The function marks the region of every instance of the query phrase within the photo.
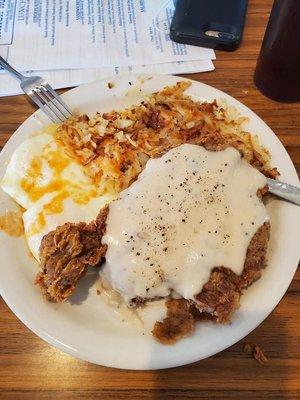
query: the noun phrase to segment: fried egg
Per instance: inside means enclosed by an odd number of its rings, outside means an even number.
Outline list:
[[[96,218],[100,208],[112,200],[114,196],[109,192],[104,195],[90,178],[85,172],[84,167],[67,155],[64,148],[55,141],[53,135],[46,133],[42,133],[26,140],[16,149],[9,163],[1,184],[2,189],[26,210],[23,215],[25,235],[30,249],[35,258],[39,261],[39,246],[44,235],[59,226],[67,222],[77,222],[81,221],[88,222]]]
[[[52,198],[48,195],[44,197],[34,205],[27,210],[23,215],[23,219],[26,239],[31,252],[39,262],[39,248],[43,237],[51,231],[67,222],[71,223],[84,222],[89,222],[95,219],[102,207],[113,200],[113,196],[108,194],[91,199],[87,204],[77,204],[71,197],[67,197],[61,201],[60,198],[63,194],[59,192]],[[51,208],[56,201],[61,202],[61,212],[51,212]]]

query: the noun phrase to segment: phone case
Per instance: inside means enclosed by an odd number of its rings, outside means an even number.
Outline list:
[[[248,0],[177,0],[177,3],[170,29],[170,36],[172,40],[182,43],[230,51],[235,50],[239,45],[241,41]]]

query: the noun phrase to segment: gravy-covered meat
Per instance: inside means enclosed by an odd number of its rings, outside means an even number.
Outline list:
[[[195,296],[195,302],[182,299],[177,300],[171,299],[166,301],[167,313],[167,317],[161,322],[156,322],[152,333],[155,338],[163,344],[173,344],[182,338],[187,336],[193,332],[195,322],[200,320],[213,320],[219,323],[226,323],[230,322],[231,317],[235,310],[239,308],[241,295],[244,290],[261,276],[261,270],[265,267],[266,261],[266,254],[270,231],[270,224],[266,223],[261,226],[253,237],[248,248],[243,272],[240,277],[227,268],[221,267],[215,267],[211,274],[209,281],[204,285],[202,290],[199,294]]]
[[[136,297],[148,300],[169,296],[173,289],[181,297],[191,300],[201,291],[215,267],[225,266],[239,277],[243,272],[246,252],[252,237],[269,217],[263,203],[257,195],[257,191],[266,186],[266,177],[241,158],[239,152],[232,148],[217,152],[208,151],[201,146],[185,144],[169,151],[162,157],[148,161],[146,167],[135,182],[111,204],[107,222],[107,229],[102,241],[108,245],[105,262],[100,274],[121,294],[129,306]]]
[[[261,270],[265,267],[267,247],[270,233],[270,223],[265,223],[256,233],[253,237],[248,247],[243,272],[241,276],[236,275],[229,268],[218,267],[213,270],[209,280],[204,286],[201,292],[195,296],[197,308],[202,312],[207,312],[217,317],[218,322],[223,323],[229,322],[232,314],[239,306],[240,297],[243,289],[245,289],[261,276]]]
[[[67,223],[57,228],[46,235],[41,242],[40,251],[40,258],[41,262],[40,269],[36,278],[36,284],[40,286],[41,290],[48,300],[61,302],[66,300],[74,291],[79,280],[85,273],[89,267],[97,266],[106,252],[106,245],[102,245],[101,240],[106,228],[106,220],[108,212],[107,206],[100,211],[96,220],[88,224],[83,222],[77,223]]]

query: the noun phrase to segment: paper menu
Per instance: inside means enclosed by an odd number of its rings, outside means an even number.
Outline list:
[[[1,0],[0,5],[0,54],[18,70],[40,70],[98,68],[117,66],[122,67],[183,61],[214,59],[214,50],[175,43],[169,39],[169,35],[156,29],[155,20],[157,12],[165,0]],[[173,4],[171,0],[163,11],[167,26],[171,21],[173,10]]]

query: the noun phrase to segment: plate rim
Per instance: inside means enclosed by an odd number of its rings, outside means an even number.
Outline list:
[[[148,78],[149,76],[158,78],[163,77],[164,79],[169,78],[176,79],[179,81],[188,81],[200,86],[203,85],[209,90],[213,89],[220,97],[232,102],[234,106],[238,105],[238,110],[242,112],[246,110],[268,130],[272,134],[273,138],[285,153],[290,164],[289,166],[296,177],[297,173],[295,167],[289,155],[280,140],[268,125],[253,111],[238,100],[226,93],[210,85],[205,84],[201,82],[179,76],[155,74],[127,74],[103,79],[80,85],[65,92],[61,97],[67,98],[69,94],[73,94],[80,91],[82,87],[90,87],[101,82],[108,82],[112,80],[122,79],[125,77],[139,77]],[[90,357],[87,357],[79,351],[74,349],[66,344],[61,342],[56,338],[50,335],[43,329],[39,327],[33,326],[26,316],[22,315],[11,301],[9,294],[4,291],[0,280],[0,291],[4,300],[8,306],[19,319],[33,332],[47,342],[57,348],[77,358],[94,363],[115,368],[132,369],[140,370],[141,368],[131,368],[121,367],[115,363],[101,363]],[[195,356],[194,358],[179,363],[175,360],[166,365],[159,366],[151,365],[147,368],[142,368],[144,370],[149,370],[171,368],[192,363],[209,357],[231,346],[241,340],[260,325],[270,314],[274,310],[285,294],[292,280],[297,268],[297,262],[295,266],[291,280],[285,286],[285,288],[275,305],[263,316],[255,326],[250,328],[237,337],[231,344],[224,346],[221,344],[213,350],[210,354],[203,357]],[[13,137],[17,134],[21,134],[23,124],[32,119],[42,114],[41,110],[37,110],[22,123],[8,140],[0,154],[0,163],[5,156],[5,149],[14,141]]]

